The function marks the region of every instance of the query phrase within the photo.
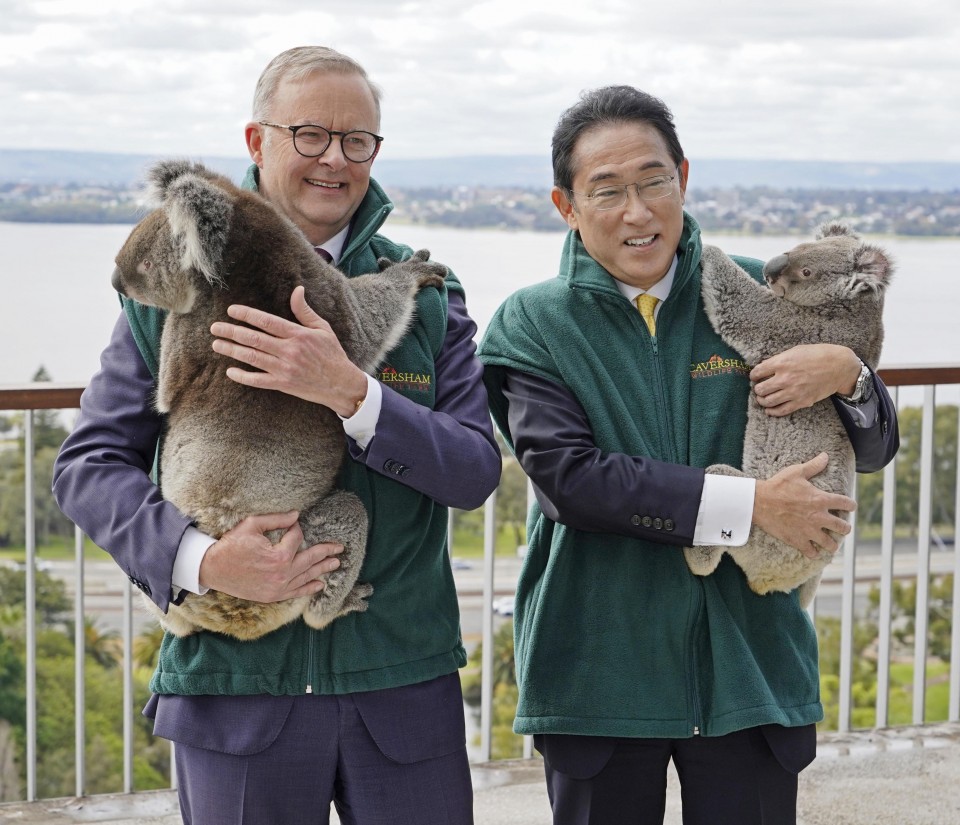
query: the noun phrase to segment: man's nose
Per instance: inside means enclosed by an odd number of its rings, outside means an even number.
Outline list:
[[[347,160],[343,152],[342,141],[342,136],[338,135],[332,135],[330,143],[325,150],[316,160],[320,163],[325,163],[336,168],[341,168],[347,164]]]
[[[638,217],[645,219],[651,215],[652,211],[649,204],[640,197],[637,185],[635,184],[627,187],[627,202],[624,207],[624,215],[631,217]]]

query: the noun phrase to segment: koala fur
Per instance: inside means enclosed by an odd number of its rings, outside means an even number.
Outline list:
[[[882,314],[884,295],[892,273],[892,261],[882,249],[863,242],[845,224],[822,224],[815,239],[769,261],[762,270],[769,288],[755,281],[715,246],[703,247],[701,290],[706,312],[716,332],[752,366],[773,355],[799,344],[830,343],[850,347],[872,370],[878,366],[883,338]],[[724,464],[707,467],[709,473],[767,479],[786,466],[804,462],[825,451],[830,456],[827,468],[811,480],[817,487],[834,493],[849,494],[854,480],[855,459],[847,434],[829,398],[782,418],[767,415],[750,393],[741,472]],[[824,567],[830,562],[832,554],[821,549],[819,558],[811,560],[753,525],[747,544],[741,547],[685,547],[687,564],[696,575],[713,573],[724,551],[729,553],[745,573],[751,589],[760,594],[776,591],[788,592],[800,586],[800,601],[805,608],[813,599]]]
[[[134,228],[117,256],[112,286],[125,296],[169,311],[162,334],[156,409],[166,417],[160,467],[163,494],[207,534],[218,538],[248,515],[298,510],[306,547],[326,540],[344,545],[339,568],[326,576],[326,586],[318,595],[269,604],[246,601],[215,591],[188,597],[163,615],[152,601],[144,599],[165,629],[180,637],[204,629],[253,640],[301,616],[312,627],[321,628],[343,613],[365,610],[372,586],[357,583],[367,539],[367,513],[355,494],[332,489],[347,447],[341,422],[332,410],[280,392],[247,387],[225,377],[227,367],[238,363],[212,351],[211,323],[228,319],[227,306],[241,303],[294,321],[289,300],[294,287],[303,284],[307,303],[332,326],[350,360],[369,372],[403,336],[415,311],[415,295],[422,286],[441,287],[447,268],[429,261],[424,250],[401,264],[380,260],[381,271],[349,279],[319,256],[297,227],[263,198],[196,164],[174,160],[155,164],[149,175],[157,207]]]

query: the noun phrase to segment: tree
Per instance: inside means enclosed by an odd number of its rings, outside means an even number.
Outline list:
[[[50,627],[63,624],[69,619],[72,608],[72,603],[66,592],[65,584],[62,580],[55,578],[45,571],[37,570],[35,581],[37,623],[42,627]],[[0,572],[0,604],[9,609],[24,609],[26,602],[26,571],[1,567]],[[21,624],[23,620],[21,612]]]
[[[110,670],[116,667],[122,659],[122,642],[118,633],[114,630],[100,630],[96,625],[96,620],[88,616],[84,620],[84,634],[86,655],[93,659],[96,663],[105,669]]]
[[[37,792],[42,798],[73,795],[75,788],[75,732],[74,649],[71,623],[60,619],[73,608],[62,592],[47,586],[48,574],[38,574],[38,624],[36,665],[37,687]],[[85,657],[86,789],[88,793],[119,792],[123,787],[123,681],[116,676],[116,633],[97,630],[94,620],[85,619],[87,641]],[[14,764],[19,767],[19,781],[12,781],[0,763],[0,798],[17,799],[25,774],[25,657],[22,571],[0,570],[0,757],[12,751]],[[135,712],[148,699],[150,672],[137,668],[134,675],[134,711],[135,787],[142,790],[169,786],[169,745],[152,735],[151,723]]]
[[[496,518],[499,529],[512,529],[515,545],[526,544],[527,488],[527,478],[517,460],[510,454],[504,457],[501,479],[497,490],[496,505]]]
[[[500,759],[519,757],[522,752],[522,737],[513,733],[513,722],[515,717],[518,698],[514,651],[513,621],[506,621],[499,627],[494,636],[491,758]],[[483,650],[480,642],[470,655],[463,677],[464,698],[467,704],[476,709],[481,703],[481,667]]]
[[[949,526],[955,523],[957,464],[958,405],[938,405],[934,420],[934,455],[932,505],[932,520],[934,525]],[[896,521],[898,525],[916,525],[918,521],[921,464],[922,408],[908,407],[898,411],[901,445],[896,461]],[[858,519],[861,523],[878,525],[882,517],[883,485],[883,472],[858,476]]]
[[[39,545],[47,544],[53,536],[70,536],[73,532],[73,525],[59,510],[52,493],[53,467],[61,445],[68,433],[59,420],[59,410],[36,410],[31,413],[33,424],[33,463],[34,485],[33,502],[35,535]],[[20,432],[17,449],[0,453],[0,546],[18,545],[25,540],[25,436],[22,414],[18,421]],[[33,376],[33,382],[46,382],[52,380],[42,365]]]

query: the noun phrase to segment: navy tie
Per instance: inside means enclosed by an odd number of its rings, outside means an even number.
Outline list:
[[[319,246],[314,247],[315,251],[328,263],[332,263],[332,255],[325,249]]]

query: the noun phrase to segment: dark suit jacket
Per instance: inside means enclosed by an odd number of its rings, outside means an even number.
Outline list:
[[[567,389],[544,378],[510,369],[504,391],[509,400],[510,431],[514,434],[517,459],[530,477],[538,480],[533,487],[545,515],[555,522],[586,531],[616,533],[678,546],[689,546],[693,539],[705,475],[703,469],[618,453],[604,454],[595,445],[591,428],[581,405]],[[857,417],[844,402],[834,401],[856,453],[858,472],[873,472],[892,460],[899,446],[896,412],[887,390],[877,376],[875,383],[879,401],[877,421],[870,427],[857,426]],[[632,512],[670,514],[670,531],[638,521],[633,524],[623,517],[622,503],[629,500]]]

